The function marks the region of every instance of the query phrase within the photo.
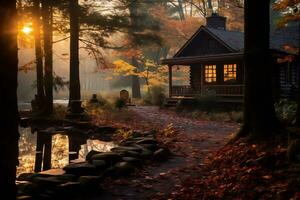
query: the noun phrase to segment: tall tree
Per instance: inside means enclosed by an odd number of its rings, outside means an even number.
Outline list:
[[[138,1],[136,0],[131,0],[129,8],[131,25],[132,26],[131,33],[130,33],[132,37],[134,36],[135,32],[139,31],[138,30],[139,23],[138,14]],[[132,75],[132,98],[141,98],[140,83],[139,77],[136,75]],[[132,59],[131,64],[137,67],[138,69],[138,65],[137,58],[134,56],[132,56],[131,61]]]
[[[45,62],[44,70],[45,74],[44,78],[45,92],[46,97],[45,99],[44,110],[44,114],[47,115],[51,115],[53,111],[53,58],[52,39],[53,35],[52,20],[52,6],[51,1],[46,0],[42,0],[42,8],[43,28],[44,50],[44,60],[45,58],[44,64]]]
[[[0,105],[2,105],[0,120],[0,131],[1,135],[0,146],[0,191],[1,197],[9,200],[16,199],[16,187],[15,183],[16,175],[16,167],[18,160],[18,137],[19,139],[18,126],[19,120],[17,102],[17,75],[18,65],[17,42],[17,20],[16,1],[12,0],[10,1],[0,1],[0,44],[2,49],[0,52],[0,89],[1,93],[0,98]]]
[[[35,46],[36,66],[37,86],[37,93],[39,110],[42,110],[44,106],[45,95],[44,88],[44,82],[43,63],[43,58],[41,42],[41,17],[40,0],[34,0],[33,4],[34,10],[34,14],[33,12],[34,18],[34,34]]]
[[[273,133],[276,129],[277,122],[272,94],[272,83],[271,72],[272,68],[270,64],[269,43],[270,21],[269,17],[270,9],[270,1],[263,1],[245,0],[245,56],[245,80],[244,103],[244,123],[239,135],[242,136],[251,135],[253,138],[258,137],[267,136]]]
[[[70,22],[70,79],[69,100],[69,105],[71,105],[72,101],[75,100],[81,100],[80,87],[79,64],[79,7],[78,0],[70,0],[69,2]]]

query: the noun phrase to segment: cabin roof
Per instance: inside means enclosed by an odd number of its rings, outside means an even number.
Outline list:
[[[212,34],[217,37],[223,42],[229,46],[235,51],[242,51],[244,47],[244,33],[239,31],[229,31],[220,29],[216,29],[207,27],[205,27],[206,30]]]
[[[188,47],[190,45],[196,40],[195,38],[199,37],[201,32],[204,31],[217,40],[221,44],[229,50],[230,52],[235,53],[243,52],[244,46],[244,33],[239,31],[231,31],[219,29],[212,28],[204,26],[201,26],[196,32],[179,50],[174,56],[173,58],[167,59],[164,61],[169,61],[173,59],[183,57],[182,54]],[[292,53],[283,47],[286,45],[293,46],[291,47],[298,48],[299,46],[299,26],[295,25],[294,26],[290,26],[275,30],[270,33],[270,49],[285,53]],[[168,62],[164,62],[162,63],[168,64]],[[204,56],[202,55],[195,55],[198,56]],[[190,56],[183,56],[186,57],[192,57]]]

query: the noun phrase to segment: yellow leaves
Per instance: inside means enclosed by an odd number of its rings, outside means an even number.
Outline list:
[[[168,124],[167,126],[163,131],[165,137],[170,137],[174,136],[175,132],[173,123]]]
[[[140,66],[138,67],[132,65],[123,60],[117,60],[113,62],[114,66],[115,66],[114,71],[114,75],[117,76],[125,76],[136,75],[145,80],[147,87],[157,85],[165,85],[167,82],[167,75],[168,73],[167,66],[163,66],[156,64],[153,60],[145,59],[142,56],[138,61]]]
[[[112,63],[115,65],[114,71],[115,75],[123,75],[127,76],[131,75],[135,75],[136,67],[130,64],[125,61],[121,60],[118,60]]]

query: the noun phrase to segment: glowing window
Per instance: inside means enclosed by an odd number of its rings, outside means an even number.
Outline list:
[[[213,83],[217,81],[216,69],[216,65],[205,65],[205,82],[209,83]]]
[[[235,64],[225,64],[224,67],[224,82],[229,82],[238,80],[237,79],[237,65]]]

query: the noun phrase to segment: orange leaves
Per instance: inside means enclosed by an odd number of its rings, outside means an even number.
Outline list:
[[[204,22],[199,20],[201,20],[201,19],[193,17],[187,17],[183,20],[175,19],[177,18],[172,18],[167,12],[164,7],[160,6],[161,7],[157,6],[151,11],[153,16],[159,20],[162,23],[160,33],[164,40],[168,45],[173,47],[178,48],[199,28],[201,24],[204,24]]]

